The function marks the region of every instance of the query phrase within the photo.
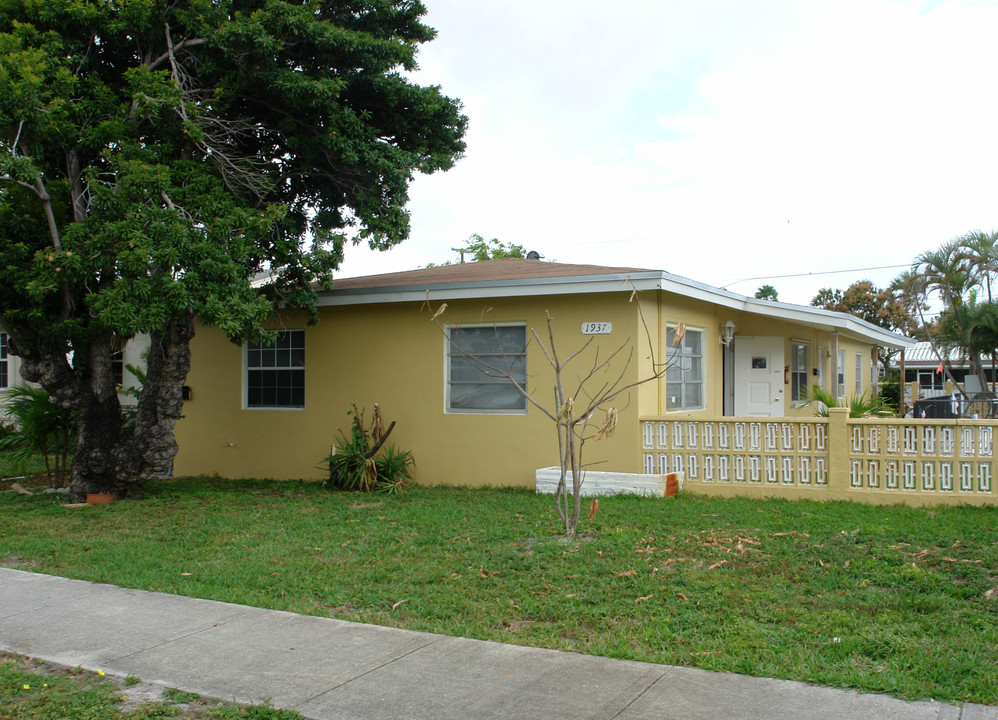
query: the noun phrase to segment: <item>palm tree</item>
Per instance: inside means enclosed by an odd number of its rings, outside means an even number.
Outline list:
[[[917,257],[912,271],[921,277],[921,293],[923,298],[930,292],[936,291],[943,302],[955,332],[948,333],[941,338],[944,344],[960,346],[962,337],[967,336],[966,299],[976,287],[974,266],[962,237],[942,245],[939,249],[923,253]],[[984,377],[979,350],[974,347],[966,347],[973,374]]]
[[[987,305],[993,304],[992,289],[992,280],[998,277],[998,231],[985,232],[980,230],[971,232],[964,236],[963,240],[973,272],[974,278],[979,282],[983,282],[987,292]],[[992,383],[998,376],[996,369],[995,350],[996,344],[989,341],[983,346],[991,356]],[[994,313],[988,312],[984,314],[990,316]]]
[[[964,246],[974,279],[978,282],[982,282],[987,292],[987,301],[992,303],[992,279],[998,276],[998,231],[993,230],[989,233],[977,230],[966,234],[960,240]]]
[[[10,450],[14,460],[23,465],[38,455],[43,456],[50,485],[54,487],[61,487],[66,481],[69,462],[75,443],[75,421],[71,413],[56,405],[43,388],[29,386],[12,386],[6,393],[8,404],[6,412],[11,421],[8,434],[0,440],[0,450]]]

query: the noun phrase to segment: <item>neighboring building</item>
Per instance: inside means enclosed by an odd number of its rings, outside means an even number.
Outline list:
[[[148,335],[140,335],[128,342],[123,350],[115,354],[112,360],[116,381],[123,388],[136,388],[140,385],[133,373],[127,369],[127,365],[145,368],[145,353],[149,345]],[[7,333],[0,331],[0,423],[5,422],[4,411],[6,404],[6,395],[4,391],[12,387],[26,384],[20,374],[20,359],[9,351]],[[124,404],[135,403],[135,397],[125,395],[121,397]]]
[[[319,296],[319,323],[308,327],[304,313],[284,312],[272,324],[279,332],[275,343],[234,345],[218,330],[199,326],[192,344],[191,395],[176,430],[180,450],[174,465],[177,475],[216,473],[229,477],[323,477],[323,460],[341,429],[348,430],[351,405],[370,410],[378,402],[386,422],[398,421],[390,442],[413,451],[419,482],[435,484],[533,486],[535,469],[559,464],[554,423],[501,379],[478,371],[467,353],[509,366],[539,403],[550,406],[554,376],[534,333],[548,345],[546,312],[552,317],[557,350],[562,360],[589,340],[590,348],[569,367],[565,384],[569,392],[597,361],[623,345],[624,351],[610,360],[612,374],[628,384],[651,375],[651,348],[657,362],[674,361],[666,376],[633,389],[615,403],[621,416],[614,436],[585,444],[585,461],[608,471],[641,472],[639,415],[677,414],[757,416],[813,415],[814,409],[803,406],[810,386],[819,383],[842,396],[875,391],[878,346],[909,348],[914,342],[846,314],[746,297],[656,270],[560,264],[521,259],[501,259],[335,281],[334,289]],[[687,326],[682,343],[672,346],[680,324]],[[444,302],[448,308],[432,323],[431,316]]]
[[[959,383],[963,383],[971,372],[969,360],[961,349],[934,349],[930,342],[918,342],[904,353],[905,383],[918,383],[918,396],[929,398],[950,393],[946,381],[950,379],[940,366],[945,362],[954,380]],[[995,370],[990,356],[983,356],[982,360],[985,382],[992,383]],[[891,360],[892,368],[898,369],[900,365],[900,356],[896,355]]]

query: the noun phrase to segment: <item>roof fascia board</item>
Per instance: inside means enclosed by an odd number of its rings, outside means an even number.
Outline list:
[[[593,275],[506,280],[474,281],[454,283],[350,289],[337,291],[334,284],[333,292],[321,294],[316,305],[327,306],[425,301],[429,297],[433,300],[449,300],[596,293],[654,290],[659,288],[659,273]]]
[[[853,316],[843,313],[752,298],[660,271],[501,280],[491,280],[349,289],[337,291],[334,284],[333,292],[320,294],[317,306],[342,306],[366,304],[435,301],[596,293],[660,290],[744,312],[808,325],[827,332],[841,332],[858,339],[897,349],[913,347],[917,341],[885,330]]]
[[[871,341],[883,346],[901,349],[914,347],[916,340],[885,330],[849,314],[815,308],[746,297],[720,288],[715,288],[678,276],[662,273],[662,290],[710,302],[730,309],[808,325],[827,332],[841,332],[865,341]]]

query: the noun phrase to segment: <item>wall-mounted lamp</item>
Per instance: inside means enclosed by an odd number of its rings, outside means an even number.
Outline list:
[[[721,327],[720,343],[727,347],[733,341],[735,326],[732,320],[727,320]]]

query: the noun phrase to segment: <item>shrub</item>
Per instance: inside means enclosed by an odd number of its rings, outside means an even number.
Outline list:
[[[24,466],[36,456],[43,456],[50,485],[57,487],[64,485],[68,472],[70,458],[75,447],[75,418],[73,414],[54,404],[45,389],[31,386],[13,386],[5,392],[8,400],[7,415],[11,421],[0,441],[0,449],[11,451],[11,459]]]
[[[415,460],[409,450],[400,450],[384,443],[396,425],[394,421],[384,430],[379,407],[375,403],[371,428],[365,426],[363,410],[359,410],[355,404],[348,415],[353,417],[349,434],[341,432],[331,455],[326,458],[329,469],[329,479],[324,483],[338,489],[362,491],[401,492],[411,478]]]
[[[819,386],[815,385],[811,387],[809,403],[817,403],[816,416],[821,417],[828,417],[828,408],[841,406],[848,407],[850,411],[849,418],[880,417],[890,417],[895,414],[895,410],[885,403],[884,399],[879,396],[868,397],[864,394],[850,397],[844,405],[840,405],[839,400],[830,393]]]

